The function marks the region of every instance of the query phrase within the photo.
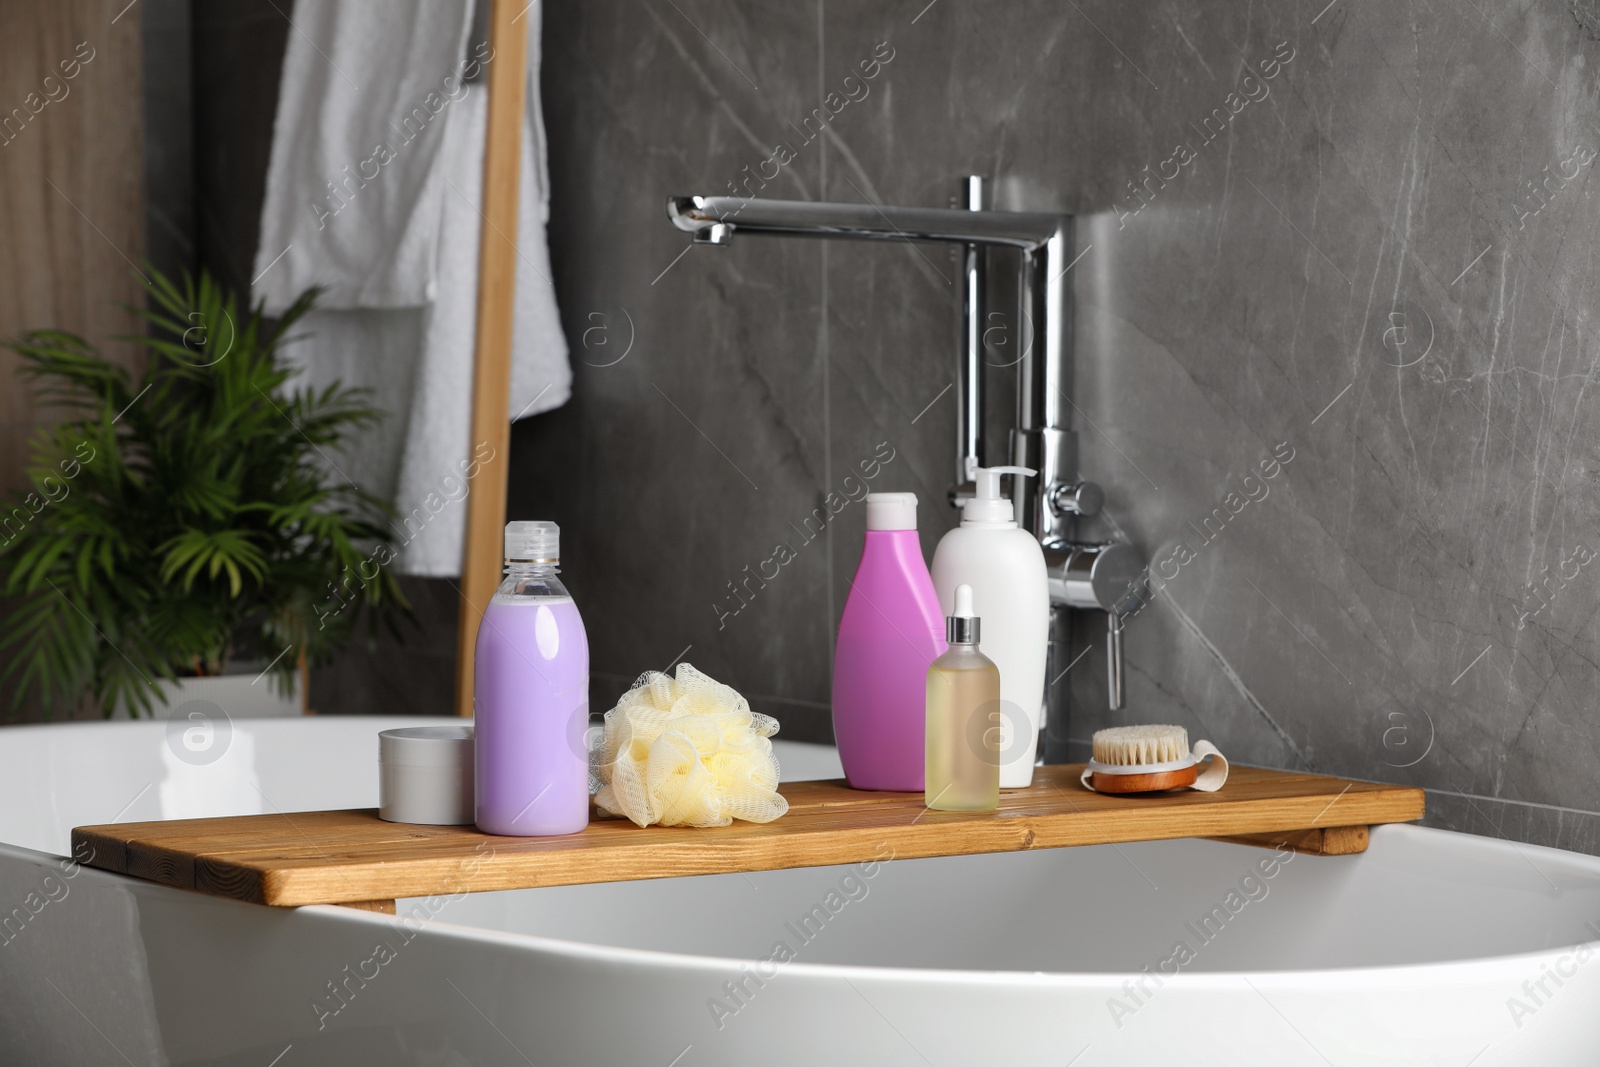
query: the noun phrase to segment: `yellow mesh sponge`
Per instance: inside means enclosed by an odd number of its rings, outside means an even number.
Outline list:
[[[606,812],[626,817],[641,827],[651,825],[707,827],[729,825],[734,818],[761,823],[771,822],[788,811],[787,800],[776,791],[780,767],[769,739],[778,732],[779,723],[771,717],[752,713],[741,694],[682,663],[677,666],[675,677],[652,671],[642,675],[605,716],[604,733],[592,756],[592,772],[599,785],[594,802]]]

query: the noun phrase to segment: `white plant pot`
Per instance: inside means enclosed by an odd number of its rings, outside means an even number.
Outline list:
[[[158,680],[154,682],[161,693],[153,710],[154,719],[169,719],[176,710],[197,701],[213,704],[229,719],[295,716],[302,714],[299,675],[295,674],[291,693],[286,696],[280,692],[275,678],[263,675],[231,674],[218,676],[183,678],[176,681]],[[126,707],[119,704],[111,717],[115,719],[131,718]],[[206,718],[213,718],[215,713],[208,710]]]

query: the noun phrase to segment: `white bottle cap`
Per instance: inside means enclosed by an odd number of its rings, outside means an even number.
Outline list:
[[[379,817],[385,821],[438,825],[466,825],[474,823],[474,728],[469,725],[392,729],[379,733],[380,793]]]
[[[1016,476],[1032,476],[1037,472],[1028,468],[1016,466],[1000,466],[975,469],[976,495],[966,501],[962,508],[962,524],[987,524],[1008,523],[1015,526],[1015,509],[1011,500],[1002,496],[1000,490],[1000,476],[1007,473]]]
[[[915,530],[917,499],[915,493],[903,492],[870,493],[866,498],[868,530]]]
[[[506,524],[504,534],[504,557],[507,561],[526,562],[559,562],[559,526],[552,521],[514,521]]]

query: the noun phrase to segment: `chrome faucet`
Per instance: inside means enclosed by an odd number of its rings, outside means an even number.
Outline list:
[[[986,251],[991,248],[1013,249],[1019,254],[1017,323],[1032,325],[1018,364],[1017,416],[1010,438],[1010,463],[1038,471],[1037,477],[1012,479],[1012,497],[1018,521],[1039,538],[1048,566],[1052,607],[1050,663],[1046,689],[1059,694],[1046,710],[1046,723],[1062,723],[1066,715],[1065,689],[1053,688],[1070,638],[1069,608],[1106,611],[1109,704],[1113,711],[1123,706],[1122,621],[1118,606],[1142,579],[1143,562],[1134,548],[1120,541],[1084,542],[1074,539],[1076,519],[1098,513],[1104,495],[1096,484],[1078,480],[1078,441],[1066,413],[1072,388],[1072,289],[1067,273],[1073,248],[1073,218],[1068,215],[987,210],[984,179],[973,176],[963,179],[954,208],[916,208],[720,196],[672,197],[667,201],[668,216],[677,228],[693,234],[695,243],[728,245],[736,233],[884,241],[928,241],[963,245],[959,298],[961,309],[957,477],[949,498],[956,504],[972,494],[973,468],[986,465],[983,385]],[[1057,726],[1047,759],[1065,759],[1066,731]]]

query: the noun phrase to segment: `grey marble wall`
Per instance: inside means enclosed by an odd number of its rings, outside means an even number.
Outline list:
[[[563,310],[580,367],[572,405],[517,429],[511,510],[562,522],[570,583],[590,622],[599,708],[639,672],[683,657],[747,692],[795,737],[827,736],[831,637],[860,551],[864,509],[851,503],[809,543],[795,529],[884,441],[895,451],[872,487],[918,492],[927,550],[955,517],[942,502],[953,464],[952,262],[941,249],[744,238],[725,249],[692,248],[663,218],[667,194],[726,192],[786,142],[795,152],[766,195],[942,206],[960,174],[989,175],[1002,208],[1068,210],[1081,215],[1076,373],[1084,470],[1108,489],[1101,531],[1121,531],[1152,559],[1159,593],[1128,626],[1129,708],[1105,712],[1102,657],[1088,654],[1070,673],[1073,742],[1110,722],[1177,721],[1244,761],[1426,785],[1435,824],[1600,852],[1598,565],[1595,313],[1598,20],[1566,0],[1466,3],[1026,2],[676,3],[552,4],[547,12],[544,87],[554,186],[551,231]],[[800,122],[859,65],[889,49],[893,58],[809,141]],[[735,600],[729,589],[783,540],[799,550],[777,578]],[[1276,451],[1289,458],[1270,480],[1249,476]]]

